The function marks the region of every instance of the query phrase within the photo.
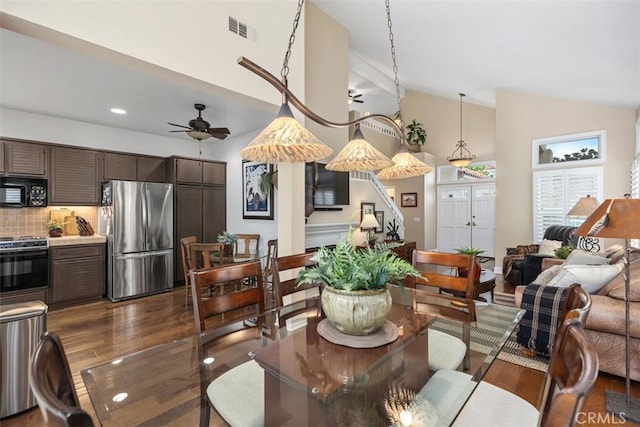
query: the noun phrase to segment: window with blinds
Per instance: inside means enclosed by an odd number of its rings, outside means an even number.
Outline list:
[[[603,173],[602,166],[594,166],[590,167],[556,169],[533,172],[533,205],[534,209],[533,222],[533,233],[534,243],[540,243],[547,227],[554,224],[579,226],[584,219],[580,218],[569,218],[565,215],[577,202],[580,198],[589,195],[596,198],[599,202],[603,202]]]

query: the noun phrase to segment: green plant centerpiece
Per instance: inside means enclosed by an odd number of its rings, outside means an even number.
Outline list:
[[[228,257],[233,256],[233,252],[234,246],[237,241],[237,236],[227,231],[225,231],[217,236],[217,242],[224,244],[223,255]]]
[[[49,232],[50,237],[61,237],[63,232],[63,228],[65,224],[66,226],[66,221],[56,220],[52,219],[48,221],[47,220],[47,225]]]
[[[420,275],[408,262],[398,257],[391,249],[391,245],[381,243],[372,248],[355,248],[348,239],[339,241],[335,248],[320,247],[312,259],[317,263],[313,267],[300,271],[295,282],[301,284],[324,284],[321,296],[322,308],[327,318],[338,331],[351,335],[370,335],[383,325],[391,308],[392,300],[387,285],[393,282],[401,286],[403,279],[408,276],[416,276]]]

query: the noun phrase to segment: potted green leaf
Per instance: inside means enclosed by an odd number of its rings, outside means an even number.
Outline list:
[[[391,246],[384,243],[378,244],[373,248],[357,249],[350,242],[351,231],[347,240],[342,240],[333,248],[321,247],[313,257],[316,265],[300,272],[295,280],[298,284],[321,283],[325,284],[321,296],[322,308],[330,322],[341,332],[352,335],[369,335],[383,325],[390,310],[392,301],[387,285],[392,282],[401,285],[404,278],[408,276],[418,276],[419,274],[409,263],[399,257],[391,250]]]
[[[474,255],[478,255],[485,252],[485,250],[479,248],[469,247],[461,247],[456,249],[456,252],[463,254]],[[478,281],[480,277],[481,272],[481,268],[476,258],[475,280]],[[469,271],[465,268],[458,268],[458,274],[462,277],[466,277]]]
[[[224,244],[223,255],[228,257],[233,256],[233,252],[234,246],[237,241],[237,236],[231,233],[225,231],[217,236],[217,242]]]
[[[420,151],[420,147],[425,144],[427,136],[425,129],[423,128],[423,124],[418,122],[415,119],[405,127],[406,131],[407,142],[413,147],[415,151]]]
[[[52,237],[61,237],[63,232],[63,228],[65,224],[66,226],[66,221],[62,221],[52,219],[47,222],[47,226],[49,231],[49,236]]]
[[[564,245],[559,248],[555,249],[554,252],[555,256],[560,259],[566,259],[569,255],[575,248],[573,245]]]

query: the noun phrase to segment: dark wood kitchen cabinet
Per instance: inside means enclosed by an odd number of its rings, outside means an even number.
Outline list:
[[[3,169],[6,176],[47,178],[47,161],[48,147],[44,145],[17,141],[3,140]]]
[[[174,238],[174,265],[175,281],[183,281],[180,245],[180,239],[189,236],[196,236],[197,242],[216,242],[218,234],[226,230],[226,162],[221,162],[197,160],[172,157],[168,159],[168,178],[174,185],[174,217],[175,221]]]
[[[49,185],[49,204],[56,205],[97,205],[99,200],[99,180],[100,175],[97,158],[99,152],[91,150],[62,147],[51,147],[51,177]]]
[[[53,307],[60,307],[102,298],[105,292],[105,244],[91,244],[56,247],[50,247],[50,282],[47,300],[47,304]]]
[[[134,155],[115,153],[101,153],[102,163],[103,161],[104,180],[122,180],[152,182],[166,182],[166,174],[165,159],[159,157]]]

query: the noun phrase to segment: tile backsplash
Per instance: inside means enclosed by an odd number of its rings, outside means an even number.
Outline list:
[[[94,206],[50,206],[45,208],[0,208],[0,237],[40,236],[48,236],[48,229],[46,224],[50,217],[50,211],[66,208],[70,211],[73,211],[75,216],[80,216],[87,220],[97,232],[97,212],[98,208]]]

